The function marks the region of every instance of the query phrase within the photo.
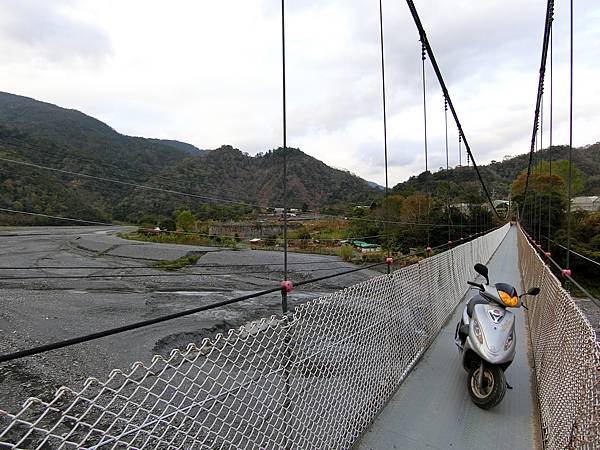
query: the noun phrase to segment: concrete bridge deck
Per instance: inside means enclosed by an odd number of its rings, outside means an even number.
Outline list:
[[[472,294],[471,290],[463,299],[426,354],[355,447],[361,450],[374,449],[385,449],[436,450],[440,449],[467,450],[472,449],[519,450],[540,448],[538,416],[534,394],[533,373],[528,358],[529,344],[523,309],[517,310],[517,353],[513,363],[506,373],[507,381],[513,386],[513,390],[508,390],[504,399],[496,408],[486,411],[478,408],[471,402],[466,386],[467,375],[460,363],[458,351],[454,343],[454,330],[467,300]],[[516,229],[514,226],[488,264],[491,283],[503,281],[514,285],[520,293],[523,289],[518,268],[517,239]]]

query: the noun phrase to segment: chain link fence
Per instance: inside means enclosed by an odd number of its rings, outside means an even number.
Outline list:
[[[593,328],[571,297],[528,241],[521,230],[518,239],[520,268],[525,287],[539,286],[542,293],[528,302],[528,320],[533,353],[544,444],[546,449],[579,449],[600,450],[600,347]]]
[[[147,365],[137,361],[128,373],[114,370],[105,382],[90,377],[80,391],[62,386],[48,402],[30,397],[16,415],[0,411],[0,448],[70,449],[74,448],[107,449],[135,448],[188,449],[349,448],[372,421],[434,339],[466,291],[466,281],[475,275],[472,269],[475,262],[487,262],[510,229],[507,225],[488,234],[389,274],[379,276],[299,306],[287,317],[271,317],[187,347],[186,351],[174,350],[168,359],[157,356]]]

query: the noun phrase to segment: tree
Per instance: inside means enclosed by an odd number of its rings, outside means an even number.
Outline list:
[[[567,206],[567,201],[565,191],[565,183],[562,177],[553,173],[552,175],[545,173],[534,173],[530,174],[528,191],[526,200],[524,197],[525,193],[526,173],[521,173],[513,183],[511,187],[512,199],[518,205],[520,210],[524,212],[525,216],[521,218],[522,222],[529,226],[536,224],[541,220],[543,227],[547,227],[548,221],[548,217],[550,217],[550,226],[554,229],[559,228],[562,224]],[[550,204],[551,210],[547,211]]]
[[[190,210],[183,210],[176,213],[176,224],[178,229],[185,231],[192,231],[194,230],[197,219],[194,215]]]
[[[569,165],[567,160],[559,160],[553,161],[551,169],[553,175],[558,175],[563,179],[565,186],[567,186],[568,180],[568,167]],[[575,165],[572,165],[572,193],[576,194],[582,191],[583,187],[581,172]],[[543,160],[534,167],[533,166],[531,174],[550,174],[550,165],[548,161]],[[522,172],[526,174],[526,171]]]

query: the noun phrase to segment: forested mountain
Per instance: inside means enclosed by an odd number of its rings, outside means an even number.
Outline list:
[[[283,204],[283,149],[277,149],[252,157],[230,146],[224,146],[209,152],[202,158],[188,158],[149,180],[152,185],[163,187],[176,185],[178,189],[202,195],[207,195],[223,199],[236,199],[249,204],[280,208]],[[300,208],[304,205],[313,208],[340,203],[367,204],[381,194],[380,190],[370,187],[366,181],[348,172],[332,168],[318,160],[305,154],[298,149],[288,148],[287,166],[288,170],[288,202],[290,207]],[[149,195],[144,189],[137,189],[126,199],[125,210],[131,210],[136,207],[142,211],[151,212],[162,211],[172,207],[206,211],[203,200],[186,197],[174,197],[166,193],[158,192]]]
[[[463,166],[448,170],[443,170],[433,173],[423,173],[393,187],[393,192],[406,195],[416,192],[446,192],[449,181],[452,198],[465,199],[481,196],[481,188],[475,172],[472,167]],[[491,194],[494,199],[507,197],[511,185],[520,173],[527,168],[528,160],[528,155],[524,154],[515,157],[506,159],[501,162],[492,161],[489,165],[479,166],[481,174]],[[592,145],[573,149],[573,163],[581,173],[583,180],[581,191],[575,194],[586,195],[600,195],[600,142]],[[534,166],[541,160],[547,161],[550,156],[554,161],[568,159],[568,146],[554,146],[551,150],[545,149],[535,154]]]
[[[0,160],[0,207],[98,221],[136,221],[145,216],[169,217],[175,209],[187,207],[200,212],[210,211],[218,204],[225,209],[235,204],[225,200],[280,207],[282,200],[282,150],[274,150],[252,157],[227,145],[212,151],[201,150],[189,144],[177,141],[125,136],[98,120],[79,112],[29,98],[0,92],[0,157],[59,169],[64,172],[46,170]],[[347,172],[334,169],[296,149],[288,149],[289,206],[298,208],[304,205],[315,208],[338,202],[368,202],[381,193],[364,180]],[[0,216],[0,224],[32,222],[27,217],[4,214]],[[139,188],[125,183],[142,184],[156,188],[191,193],[196,197]],[[121,184],[69,174],[63,171],[82,173],[96,177],[120,180]]]

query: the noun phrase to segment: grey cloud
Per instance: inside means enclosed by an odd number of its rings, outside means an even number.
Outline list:
[[[543,8],[513,0],[509,3],[504,2],[447,17],[443,15],[456,10],[446,3],[433,8],[423,6],[422,17],[439,63],[452,96],[452,84],[469,77],[475,88],[493,81],[493,77],[500,70],[510,67],[535,72],[539,42],[532,38],[532,31],[542,27]],[[341,127],[356,118],[381,116],[381,101],[378,10],[373,2],[357,1],[349,10],[357,26],[352,44],[339,54],[332,54],[327,60],[311,61],[322,74],[332,73],[343,74],[341,82],[332,84],[332,90],[315,100],[319,106],[312,104],[293,110],[298,128],[304,127],[329,130]],[[386,57],[386,86],[388,93],[388,113],[393,113],[420,102],[421,76],[420,46],[416,29],[405,5],[384,1]],[[428,92],[435,92],[439,87],[427,62]],[[298,7],[314,7],[314,1],[301,2]],[[442,12],[435,13],[436,8]]]
[[[419,161],[420,158],[423,158],[423,143],[415,140],[406,140],[390,140],[388,143],[388,168],[407,166]],[[368,165],[370,168],[378,170],[385,166],[384,151],[383,142],[379,143],[370,143],[361,145],[358,151],[354,155],[357,160]]]
[[[100,59],[107,56],[111,53],[111,44],[107,35],[98,27],[80,22],[60,12],[61,7],[67,6],[72,2],[66,1],[54,1],[48,2],[37,0],[21,0],[17,1],[1,0],[0,5],[3,11],[1,16],[3,40],[30,47],[46,60],[53,62],[63,62],[75,59],[84,59],[89,60]]]

